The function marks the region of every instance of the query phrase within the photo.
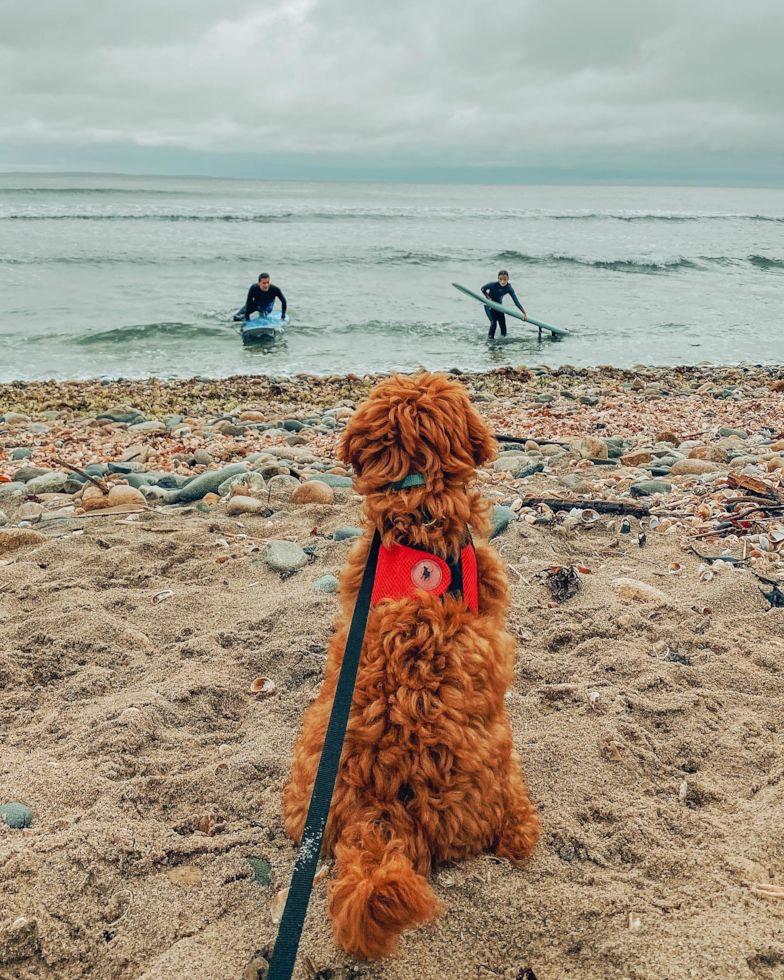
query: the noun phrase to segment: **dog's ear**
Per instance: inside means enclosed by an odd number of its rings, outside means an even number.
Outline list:
[[[480,467],[486,462],[495,458],[498,448],[497,443],[491,433],[487,424],[474,407],[468,402],[466,417],[470,450],[476,467]]]

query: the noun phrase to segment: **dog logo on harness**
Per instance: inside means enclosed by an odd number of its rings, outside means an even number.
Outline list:
[[[428,591],[433,591],[440,585],[443,573],[438,564],[434,561],[425,559],[416,563],[412,569],[411,574],[411,579],[415,587],[421,589]]]

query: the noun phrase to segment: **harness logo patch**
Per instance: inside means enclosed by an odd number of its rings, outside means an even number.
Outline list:
[[[412,582],[416,588],[431,591],[438,588],[442,580],[443,574],[439,565],[435,562],[431,560],[426,559],[418,562],[413,568],[411,572],[411,578]]]

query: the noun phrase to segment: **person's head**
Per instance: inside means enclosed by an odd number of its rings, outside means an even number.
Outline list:
[[[509,282],[509,273],[505,270],[500,270],[498,273],[498,280],[500,284],[505,285]]]
[[[258,278],[258,285],[262,291],[267,291],[270,287],[270,277],[268,273],[262,272]]]

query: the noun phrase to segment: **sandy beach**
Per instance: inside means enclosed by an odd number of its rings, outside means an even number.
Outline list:
[[[336,606],[335,581],[352,545],[361,504],[336,456],[339,434],[373,377],[238,377],[225,380],[19,383],[0,385],[0,805],[19,804],[0,825],[0,979],[247,980],[254,953],[275,941],[274,893],[288,884],[296,850],[283,831],[280,802],[303,712],[318,688]],[[435,871],[432,882],[446,912],[435,924],[404,935],[398,955],[388,961],[357,965],[334,947],[327,917],[325,877],[314,891],[296,977],[404,980],[778,979],[784,975],[784,610],[776,604],[775,581],[784,581],[784,382],[777,368],[700,366],[674,369],[513,369],[460,376],[501,441],[499,459],[477,477],[496,510],[493,542],[509,566],[512,630],[519,642],[509,711],[531,794],[541,812],[542,840],[531,862],[520,870],[489,856]],[[257,677],[273,681],[261,694],[250,689]]]

